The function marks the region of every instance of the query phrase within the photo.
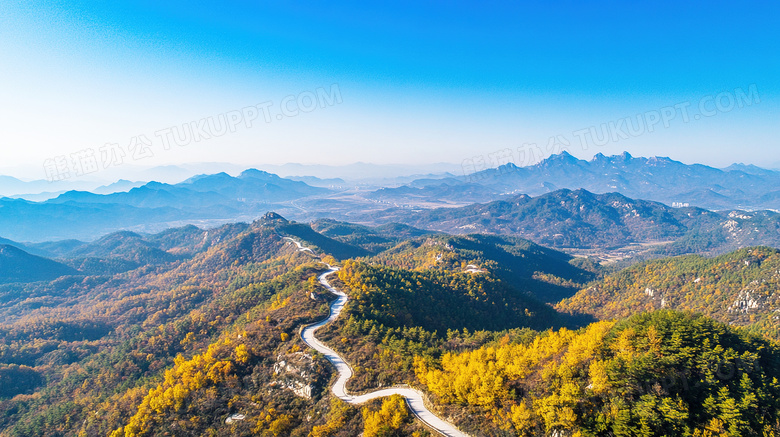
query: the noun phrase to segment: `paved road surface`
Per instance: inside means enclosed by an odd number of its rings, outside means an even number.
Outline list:
[[[336,300],[330,304],[330,314],[328,318],[320,322],[305,327],[301,333],[302,338],[306,344],[324,355],[337,369],[339,376],[332,388],[333,393],[345,402],[355,405],[364,403],[371,400],[396,394],[405,397],[412,412],[422,421],[442,434],[449,437],[468,437],[468,435],[460,431],[456,427],[433,414],[424,404],[422,393],[410,388],[390,388],[382,389],[358,396],[350,395],[345,388],[347,382],[353,373],[351,368],[338,353],[318,340],[314,335],[317,330],[338,318],[348,299],[347,295],[331,286],[327,279],[329,275],[339,270],[329,266],[329,270],[319,276],[319,281],[324,287],[337,296]],[[296,241],[291,239],[301,248],[303,247]]]
[[[283,237],[283,239],[293,242],[297,247],[299,251],[304,252],[308,252],[312,254],[313,254],[313,250],[309,248],[304,246],[298,241],[292,238],[288,237]]]

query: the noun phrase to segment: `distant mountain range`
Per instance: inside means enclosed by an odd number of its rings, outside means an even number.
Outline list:
[[[0,197],[0,236],[13,240],[34,242],[71,239],[92,240],[118,230],[151,233],[188,224],[205,227],[252,220],[271,210],[305,223],[325,218],[376,225],[391,222],[404,223],[426,229],[458,233],[481,232],[520,235],[541,244],[564,248],[614,247],[630,242],[688,239],[688,249],[723,251],[754,244],[776,245],[776,214],[767,211],[780,210],[780,172],[737,163],[722,170],[702,165],[687,165],[664,157],[636,158],[627,153],[609,157],[599,154],[589,161],[581,160],[563,152],[534,165],[520,168],[510,164],[459,178],[447,173],[383,179],[383,173],[367,163],[346,166],[353,170],[376,170],[375,183],[386,184],[383,188],[352,182],[346,177],[322,179],[312,176],[283,177],[253,168],[234,176],[224,173],[198,175],[176,184],[122,180],[87,191],[67,191],[60,194],[43,193],[38,201]],[[627,217],[614,201],[640,206],[637,217]],[[285,166],[286,170],[324,169],[317,166]],[[0,186],[23,183],[12,178],[0,178]],[[564,204],[570,201],[583,209],[574,212]],[[724,212],[704,214],[698,208]],[[572,192],[580,193],[582,198],[569,198]],[[678,210],[671,206],[695,208]]]
[[[62,192],[75,189],[86,190],[94,189],[99,184],[83,181],[58,181],[50,182],[44,179],[29,181],[24,181],[10,176],[0,175],[0,196],[14,196],[31,194],[46,198],[53,197],[52,193]]]
[[[105,195],[117,191],[125,191],[145,183],[132,181],[154,181],[171,184],[176,184],[197,175],[226,172],[232,175],[240,173],[250,167],[245,163],[240,165],[222,162],[201,162],[176,165],[165,165],[150,167],[128,164],[111,168],[100,172],[58,181],[49,181],[43,178],[43,168],[36,169],[26,168],[22,171],[26,174],[38,174],[39,179],[29,180],[0,174],[0,197],[20,197],[30,200],[45,200],[69,190],[86,190]],[[460,166],[456,164],[440,163],[424,165],[375,164],[359,162],[345,165],[313,165],[290,163],[282,165],[258,165],[252,167],[293,180],[303,181],[315,186],[354,186],[358,185],[375,187],[397,185],[428,177],[437,178],[451,176],[458,173]],[[4,170],[18,173],[20,169],[5,168]]]
[[[759,245],[780,247],[780,214],[769,211],[748,212],[739,210],[715,212],[693,207],[673,208],[658,202],[632,199],[617,193],[595,194],[582,189],[573,191],[564,189],[535,197],[524,195],[508,196],[503,200],[457,208],[440,208],[411,211],[404,208],[392,208],[363,214],[361,222],[375,224],[370,226],[327,219],[314,220],[310,225],[289,221],[274,213],[268,213],[254,225],[271,224],[274,230],[308,242],[340,258],[369,257],[387,251],[409,238],[434,237],[440,234],[496,234],[523,238],[544,246],[568,250],[595,250],[599,253],[635,244],[653,243],[647,254],[651,257],[691,253],[718,254],[745,247]],[[1,219],[10,223],[8,202],[16,202],[31,209],[16,208],[16,213],[24,213],[28,219],[16,221],[17,226],[40,227],[47,230],[74,226],[78,229],[110,229],[123,220],[148,220],[169,215],[171,220],[181,219],[182,210],[194,214],[211,199],[219,202],[260,186],[271,196],[281,192],[293,197],[324,190],[251,170],[236,178],[221,174],[196,178],[177,185],[149,184],[126,193],[107,195],[73,192],[48,202],[6,201]],[[9,239],[0,239],[9,260],[29,255],[40,271],[59,272],[65,267],[78,274],[101,275],[120,273],[143,266],[156,266],[183,260],[206,250],[214,244],[233,238],[251,227],[245,223],[234,223],[210,229],[202,229],[192,225],[171,228],[155,234],[143,234],[127,231],[113,232],[89,243],[72,239],[22,244]],[[62,213],[62,220],[52,222],[50,217],[33,215],[34,208],[50,213]],[[61,267],[42,265],[40,256],[56,259]],[[253,197],[258,212],[274,206]],[[7,280],[38,277],[29,273],[9,274]],[[163,206],[166,201],[179,207]]]
[[[618,192],[628,197],[657,201],[669,204],[687,204],[713,210],[726,209],[780,209],[780,172],[762,169],[751,165],[735,164],[724,169],[720,169],[698,164],[689,165],[664,157],[633,157],[627,153],[608,157],[599,153],[591,161],[580,160],[564,151],[532,166],[518,167],[511,163],[496,168],[484,170],[467,176],[462,180],[482,185],[503,194],[520,193],[536,196],[560,189],[584,189],[596,193]]]
[[[186,223],[204,221],[208,224],[218,224],[252,219],[274,208],[274,202],[284,202],[308,196],[326,194],[331,192],[325,188],[310,186],[303,182],[286,179],[259,170],[249,169],[234,177],[225,173],[197,176],[174,185],[153,182],[122,192],[102,195],[84,191],[69,191],[49,200],[41,202],[4,198],[0,199],[0,232],[4,237],[19,241],[41,241],[63,239],[93,239],[110,232],[123,229],[160,230]]]
[[[367,199],[380,200],[386,203],[402,205],[424,202],[439,202],[457,199],[482,203],[500,199],[508,195],[523,194],[536,196],[562,189],[585,189],[594,193],[618,192],[628,197],[662,202],[668,205],[695,206],[712,210],[739,209],[753,210],[762,209],[780,210],[780,172],[760,168],[752,165],[736,164],[720,169],[698,164],[689,165],[664,157],[636,158],[627,153],[608,157],[599,153],[589,161],[578,159],[564,151],[531,166],[519,167],[511,163],[459,177],[423,178],[415,180],[400,187],[384,188],[365,195]]]
[[[303,182],[281,178],[275,175],[254,169],[248,169],[235,178],[225,173],[196,176],[185,181],[174,185],[152,182],[125,192],[101,195],[88,192],[72,191],[63,194],[47,202],[52,204],[83,203],[120,204],[141,207],[164,207],[168,206],[201,208],[219,204],[252,203],[265,203],[288,200],[327,192],[326,189],[310,186]]]

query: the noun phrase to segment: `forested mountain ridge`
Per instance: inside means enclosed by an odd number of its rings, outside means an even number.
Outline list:
[[[419,238],[407,240],[369,259],[372,262],[390,266],[417,270],[436,269],[454,272],[470,271],[474,273],[488,272],[518,290],[528,292],[543,302],[556,302],[564,297],[572,296],[581,286],[597,277],[601,269],[597,265],[584,258],[575,258],[562,252],[546,248],[517,237],[474,234],[454,236],[446,235]]]
[[[198,434],[226,427],[225,416],[239,408],[252,419],[232,427],[238,434],[252,432],[285,435],[300,427],[304,436],[316,425],[327,422],[321,412],[313,423],[304,418],[314,411],[330,411],[329,400],[322,397],[330,370],[324,360],[304,354],[295,329],[327,312],[324,298],[311,299],[317,287],[310,280],[323,268],[311,254],[300,250],[286,236],[334,250],[364,253],[362,248],[341,243],[313,231],[309,226],[288,221],[275,214],[269,214],[249,225],[202,231],[188,227],[149,236],[127,233],[113,234],[96,243],[81,247],[91,255],[135,257],[138,253],[169,254],[176,258],[153,262],[119,273],[94,275],[75,271],[54,281],[0,286],[0,378],[5,388],[0,393],[0,435],[28,436],[51,435],[107,435],[115,431],[131,435],[154,425],[155,433],[173,432],[178,429]],[[170,389],[186,394],[188,409],[182,412],[174,401],[172,410],[143,407],[167,402]],[[348,435],[362,427],[361,411],[341,411],[352,424],[344,427]],[[202,369],[204,380],[181,379],[186,369]],[[267,383],[276,388],[260,398],[254,391]],[[207,244],[195,244],[208,233],[221,236]],[[287,373],[275,371],[281,361],[289,363]],[[152,394],[146,395],[156,387],[161,387],[159,402]],[[408,418],[406,428],[418,429]],[[236,404],[235,396],[245,399]]]
[[[49,281],[0,285],[0,436],[110,435],[114,437],[179,435],[348,436],[430,436],[397,399],[383,399],[357,409],[332,398],[328,390],[334,372],[323,356],[311,352],[297,335],[303,325],[325,317],[330,296],[315,279],[325,268],[323,261],[343,267],[331,283],[351,296],[341,318],[322,329],[319,337],[348,360],[355,373],[348,386],[353,391],[404,383],[426,391],[433,402],[431,408],[472,435],[604,434],[727,435],[777,434],[777,344],[704,318],[674,312],[652,313],[624,321],[597,322],[574,332],[587,319],[570,317],[547,304],[607,279],[596,264],[514,237],[490,235],[438,235],[396,224],[379,229],[334,222],[305,225],[270,212],[254,222],[204,231],[185,226],[154,235],[118,233],[80,249],[93,256],[136,258],[141,265],[120,272],[92,274],[83,271]],[[709,366],[719,356],[738,377],[722,378]],[[770,268],[774,254],[768,252],[761,265]],[[506,364],[523,363],[525,374]],[[680,374],[692,385],[682,391]],[[691,402],[693,398],[708,400],[703,407]]]
[[[465,352],[444,354],[440,360],[418,358],[415,363],[418,378],[435,394],[437,400],[469,411],[459,425],[477,422],[488,435],[585,435],[721,436],[776,435],[780,432],[780,387],[777,376],[780,369],[780,349],[776,344],[701,316],[664,310],[635,316],[620,322],[597,322],[579,331],[562,330],[551,332],[524,343],[501,342]]]
[[[384,225],[373,227],[338,221],[330,219],[319,219],[311,223],[312,229],[329,237],[342,242],[361,247],[370,253],[375,255],[409,239],[430,235],[435,235],[439,232],[420,229],[397,223],[389,223]]]
[[[76,275],[110,275],[129,271],[142,266],[158,265],[186,260],[216,244],[233,237],[246,230],[249,225],[242,223],[224,225],[214,229],[204,230],[191,225],[178,228],[172,228],[157,234],[146,235],[127,231],[114,232],[89,243],[73,240],[23,244],[7,240],[7,244],[36,255],[54,259],[76,269],[68,273]]]
[[[438,356],[445,350],[459,350],[466,345],[478,345],[502,335],[524,336],[533,331],[528,328],[543,329],[562,326],[567,320],[558,316],[554,310],[538,301],[529,294],[520,292],[491,275],[429,270],[416,271],[372,265],[363,262],[350,260],[345,263],[334,282],[351,297],[341,317],[330,325],[320,330],[319,337],[330,342],[336,350],[350,362],[355,374],[346,387],[352,392],[399,383],[416,384],[412,364],[415,355]]]
[[[692,311],[703,314],[731,325],[739,326],[773,339],[780,340],[780,264],[780,250],[763,247],[744,249],[712,258],[707,258],[695,255],[662,259],[638,264],[606,277],[579,292],[569,299],[565,299],[556,306],[559,310],[592,315],[600,319],[622,318],[641,311],[650,311],[663,308]]]
[[[294,337],[292,329],[299,317],[309,320],[322,312],[321,303],[308,298],[308,292],[295,294],[295,306],[285,300],[302,287],[307,287],[305,279],[318,271],[310,255],[301,252],[274,229],[258,223],[238,235],[214,246],[188,260],[157,267],[140,268],[114,276],[65,277],[48,284],[6,286],[0,293],[5,323],[0,328],[0,379],[10,378],[29,382],[15,388],[9,387],[0,395],[0,427],[3,435],[45,435],[78,434],[80,430],[92,435],[107,435],[132,417],[144,396],[182,356],[184,360],[231,332],[257,319],[261,326],[243,336],[258,344],[290,346],[285,340]],[[267,355],[267,348],[258,346],[258,354],[271,360],[270,366],[262,366],[264,375],[273,374],[274,355]],[[226,408],[227,401],[205,405],[209,408]],[[296,316],[274,319],[272,314],[289,314]],[[165,421],[174,428],[180,423],[170,418]],[[283,383],[276,395],[286,392]],[[37,300],[38,306],[24,305]],[[283,402],[282,397],[267,403]],[[204,433],[207,425],[197,425]],[[224,417],[214,419],[224,424]]]
[[[389,209],[382,212],[368,214],[365,219],[375,222],[398,222],[424,229],[455,234],[482,233],[519,236],[545,246],[564,249],[613,248],[635,243],[667,243],[656,250],[658,256],[691,253],[718,254],[753,245],[767,245],[780,247],[780,214],[770,211],[743,211],[737,210],[716,212],[694,207],[671,207],[658,202],[630,198],[618,193],[595,194],[583,189],[572,190],[562,189],[534,197],[522,194],[491,202],[455,208],[441,208],[411,212],[401,209]]]
[[[66,275],[77,274],[77,271],[67,266],[42,257],[32,255],[14,246],[0,244],[0,284],[12,282],[30,282],[50,280]]]
[[[144,266],[155,266],[186,261],[218,244],[228,241],[253,229],[258,230],[263,229],[273,234],[282,236],[287,235],[293,236],[340,258],[368,255],[370,253],[359,246],[350,245],[327,237],[315,231],[308,225],[289,221],[274,213],[269,213],[250,225],[245,223],[227,224],[213,229],[203,230],[191,225],[166,230],[156,234],[140,234],[128,231],[115,232],[88,243],[73,240],[62,242],[51,242],[22,244],[7,240],[8,245],[27,251],[32,251],[57,260],[73,268],[67,274],[82,275],[111,275],[125,272]],[[237,252],[226,254],[226,258],[246,257]],[[243,236],[243,243],[238,244],[251,245],[245,238],[253,238],[252,233]]]

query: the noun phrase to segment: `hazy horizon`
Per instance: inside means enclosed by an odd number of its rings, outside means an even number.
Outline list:
[[[584,160],[599,152],[612,156],[625,150],[636,156],[668,156],[675,160],[724,167],[736,162],[773,167],[780,163],[777,135],[780,67],[777,4],[711,4],[706,8],[680,4],[624,5],[605,1],[596,3],[452,5],[330,5],[238,4],[231,8],[220,4],[138,3],[112,6],[79,2],[63,4],[9,2],[0,15],[0,49],[6,60],[0,68],[0,125],[4,153],[1,165],[34,180],[83,173],[103,173],[122,165],[158,166],[194,162],[267,163],[304,162],[338,166],[354,162],[422,164],[434,162],[458,163],[504,149],[535,145],[544,157],[563,149]]]
[[[152,165],[127,164],[120,167],[67,179],[72,182],[114,183],[120,180],[156,181],[170,183],[175,183],[200,174],[213,174],[223,172],[236,176],[247,169],[257,169],[276,174],[282,177],[315,177],[324,179],[337,178],[353,180],[450,173],[461,177],[465,175],[463,162],[400,163],[396,162],[382,163],[357,161],[343,164],[328,164],[289,162],[278,164],[261,163],[249,164],[242,164],[230,162],[187,162]],[[46,180],[37,167],[30,167],[0,167],[0,176],[9,176],[24,182]],[[635,158],[667,158],[689,165],[705,165],[719,169],[724,169],[732,165],[753,165],[763,169],[780,171],[780,162],[761,165],[742,162],[733,162],[719,166],[710,165],[703,162],[679,160],[672,156],[642,156],[631,154]],[[163,174],[167,169],[176,174],[188,174],[180,177],[173,175],[156,180],[154,175]],[[591,161],[600,151],[588,156],[578,155],[567,150],[567,152],[581,160]],[[552,153],[533,163],[511,162],[519,167],[534,165],[551,156]],[[385,170],[379,175],[372,173],[377,169]],[[618,156],[629,151],[623,151],[610,156]],[[495,168],[499,165],[492,165],[486,168]],[[151,175],[144,179],[143,174]]]

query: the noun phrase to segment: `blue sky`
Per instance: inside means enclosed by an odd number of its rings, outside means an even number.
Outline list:
[[[780,4],[776,2],[386,2],[322,2],[303,4],[288,2],[47,2],[6,0],[0,7],[0,136],[3,152],[2,168],[29,169],[27,177],[43,177],[43,161],[111,143],[127,148],[132,138],[145,134],[152,142],[153,155],[123,162],[142,166],[207,161],[253,164],[294,162],[332,164],[357,162],[422,164],[460,161],[533,142],[548,154],[547,139],[557,135],[570,139],[569,153],[587,159],[596,153],[670,156],[683,161],[725,166],[732,162],[779,165]],[[241,109],[262,102],[271,102],[272,120],[220,136],[165,149],[154,132]],[[691,119],[686,124],[680,115],[650,132],[582,148],[573,132],[685,103],[690,103]],[[279,114],[282,101],[336,86],[340,101],[305,112]],[[728,104],[738,91],[751,89],[756,101],[742,107]],[[702,101],[714,115],[692,119]]]

